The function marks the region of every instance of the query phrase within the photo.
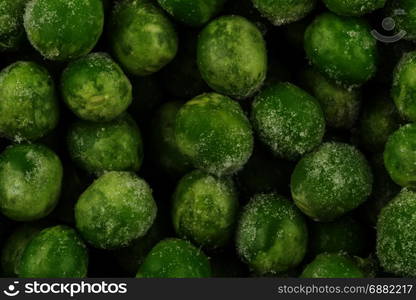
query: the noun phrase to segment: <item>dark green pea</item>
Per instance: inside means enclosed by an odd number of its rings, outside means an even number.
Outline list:
[[[236,242],[237,250],[242,259],[257,273],[262,274],[284,272],[298,265],[302,260],[306,252],[308,236],[305,220],[299,210],[288,199],[276,194],[258,194],[253,197],[244,209],[240,219],[236,235]]]
[[[60,225],[44,229],[31,240],[25,249],[21,258],[19,269],[19,276],[25,278],[79,278],[86,277],[88,269],[88,257],[87,248],[75,230],[69,227]]]
[[[86,54],[92,50],[102,33],[104,22],[104,12],[102,0],[32,0],[28,4],[25,10],[24,25],[29,40],[33,47],[41,53],[47,59],[60,61],[74,59]]]
[[[158,243],[149,253],[140,267],[136,277],[141,278],[206,278],[211,276],[211,268],[207,257],[197,248],[190,243],[186,241],[178,239],[167,239]]]
[[[238,205],[238,201],[234,185],[231,178],[218,178],[197,170],[186,175],[180,180],[173,197],[172,217],[175,230],[178,235],[184,238],[189,239],[200,245],[210,248],[214,248],[224,246],[231,238],[234,228]]]

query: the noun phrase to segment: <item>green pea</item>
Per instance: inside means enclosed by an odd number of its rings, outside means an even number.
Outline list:
[[[238,201],[234,185],[232,179],[228,178],[217,178],[197,170],[186,175],[180,180],[173,197],[172,217],[175,230],[178,235],[184,238],[192,240],[197,244],[211,248],[220,247],[226,245],[232,235],[237,212]]]
[[[317,0],[252,0],[255,7],[259,10],[261,14],[265,17],[273,24],[277,26],[286,24],[294,22],[299,20],[303,18],[311,12],[315,6]]]
[[[140,132],[136,124],[129,115],[124,115],[112,121],[99,123],[84,121],[76,121],[70,128],[67,140],[69,153],[72,159],[78,166],[87,171],[99,175],[106,171],[136,171],[140,168],[143,158],[143,146]]]
[[[254,127],[261,141],[269,147],[274,154],[282,158],[290,160],[295,160],[304,154],[310,151],[321,143],[325,130],[325,119],[321,108],[317,100],[301,89],[289,83],[279,83],[270,86],[257,95],[253,103],[251,117]]]
[[[19,276],[25,278],[79,278],[86,277],[88,266],[88,257],[87,248],[75,230],[66,226],[59,225],[59,226],[50,227],[43,230],[39,233],[29,242],[22,255],[19,267]]]
[[[364,273],[353,259],[343,254],[333,253],[324,253],[319,255],[309,264],[308,264],[301,275],[302,278],[362,278],[366,277]]]
[[[62,178],[62,166],[60,160],[56,154],[44,146],[36,144],[22,144],[8,147],[0,156],[0,208],[3,214],[14,220],[21,221],[29,221],[42,218],[49,214],[55,206],[58,200],[60,194]]]
[[[45,135],[55,127],[58,121],[59,115],[59,111],[53,81],[46,69],[33,62],[19,61],[0,71],[0,93],[1,97],[0,106],[0,135],[12,140],[18,141],[27,140],[35,140]]]
[[[211,268],[207,257],[197,248],[190,243],[186,241],[178,239],[167,239],[158,243],[149,253],[140,267],[136,277],[141,278],[206,278],[211,276]]]
[[[316,97],[320,104],[324,113],[327,124],[330,127],[340,129],[350,129],[355,123],[359,115],[361,103],[361,92],[359,89],[347,88],[330,81],[314,69],[307,69],[302,75],[305,86],[310,90],[312,95]]]
[[[416,276],[416,232],[414,229],[416,225],[416,193],[407,189],[403,189],[396,197],[383,208],[379,216],[377,224],[377,256],[383,268],[388,272],[402,276]]]
[[[167,12],[171,15],[177,20],[191,26],[200,26],[204,24],[210,20],[215,14],[219,12],[226,0],[158,0],[159,5]]]
[[[90,52],[97,42],[102,33],[104,22],[104,12],[103,5],[101,0],[33,0],[28,3],[25,11],[24,20],[24,26],[29,40],[33,47],[39,51],[46,59],[63,61],[77,58]]]
[[[238,103],[225,96],[214,93],[210,93],[201,95],[183,105],[177,114],[176,118],[175,131],[176,141],[180,152],[186,156],[190,160],[194,167],[201,169],[209,173],[217,175],[225,175],[234,173],[242,168],[251,155],[253,147],[253,137],[251,127],[247,118]]]
[[[176,54],[178,45],[177,36],[172,24],[159,8],[151,2],[147,0],[139,0],[133,1],[127,0],[123,0],[116,3],[111,18],[110,41],[115,57],[126,70],[133,74],[142,76],[151,74],[157,72],[174,58]]]
[[[265,43],[261,33],[255,25],[243,17],[237,16],[223,16],[209,23],[202,31],[199,36],[197,51],[197,61],[202,77],[211,88],[218,92],[238,99],[250,97],[259,90],[265,79],[267,71],[267,56]]]
[[[7,277],[18,277],[19,271],[18,269],[19,267],[22,255],[26,247],[33,238],[35,236],[45,227],[45,224],[39,223],[25,223],[14,230],[9,237],[5,242],[1,254],[1,263],[2,269],[4,273]]]
[[[389,136],[396,130],[399,128],[401,120],[396,107],[389,97],[376,94],[373,99],[368,99],[363,103],[363,107],[360,119],[359,136],[361,144],[366,150],[373,152],[383,152],[384,148]]]
[[[373,11],[384,7],[387,0],[327,0],[323,0],[324,4],[326,5],[328,9],[335,13],[339,15],[350,16],[360,16],[369,13]]]
[[[414,77],[416,73],[416,52],[410,52],[405,54],[404,54],[394,71],[393,76],[392,96],[398,110],[401,115],[408,120],[412,121],[416,121],[416,89],[414,86]]]
[[[156,204],[153,199],[152,192],[150,188],[146,182],[132,173],[126,172],[113,172],[106,173],[93,182],[80,197],[75,206],[75,214],[76,226],[85,240],[95,247],[105,249],[111,249],[120,248],[127,245],[135,239],[145,235],[153,223],[157,210]]]
[[[240,219],[236,235],[236,242],[237,250],[242,259],[256,272],[260,274],[284,272],[297,266],[302,260],[306,252],[308,236],[306,224],[302,215],[292,202],[281,196],[276,194],[256,194],[250,201],[244,209]]]
[[[416,167],[414,163],[416,156],[415,148],[416,149],[415,137],[416,135],[416,124],[407,124],[396,131],[389,137],[384,150],[384,160],[385,166],[390,176],[394,182],[403,187],[410,187],[412,188],[416,186]]]
[[[180,152],[175,136],[175,123],[177,114],[182,105],[182,102],[167,102],[161,106],[154,116],[152,123],[152,144],[153,148],[152,155],[154,161],[168,174],[173,176],[182,175],[193,168],[187,157]]]
[[[323,13],[317,17],[309,26],[305,32],[304,45],[307,56],[315,68],[324,75],[333,80],[343,84],[348,87],[352,86],[360,85],[364,83],[374,76],[377,66],[377,58],[378,54],[376,40],[370,32],[370,28],[364,19],[343,17],[330,13]]]
[[[23,23],[23,17],[25,6],[28,0],[4,0],[0,2],[0,52],[5,51],[10,51],[17,50],[22,43],[25,37]]]
[[[132,101],[132,87],[129,80],[118,65],[106,54],[102,53],[93,53],[71,63],[64,71],[61,81],[63,99],[71,110],[79,117],[85,120],[96,121],[109,121],[115,118],[125,111]]]
[[[316,221],[331,221],[356,208],[364,202],[371,193],[373,180],[371,170],[367,161],[363,155],[354,147],[348,144],[331,142],[322,144],[317,150],[303,157],[296,166],[291,178],[291,192],[296,205],[304,213]]]
[[[393,1],[389,1],[387,8],[387,15],[395,20],[395,25],[394,29],[396,34],[403,35],[404,39],[412,41],[416,39],[416,2],[412,0],[397,0]]]

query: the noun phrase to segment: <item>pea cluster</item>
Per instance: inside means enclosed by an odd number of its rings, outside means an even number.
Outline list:
[[[416,1],[409,0],[1,0],[0,6],[0,272],[5,277],[111,277],[164,278],[273,276],[277,277],[346,278],[396,276],[416,277],[416,104]],[[388,34],[401,38],[393,44],[380,41],[382,19],[389,17],[396,21]]]

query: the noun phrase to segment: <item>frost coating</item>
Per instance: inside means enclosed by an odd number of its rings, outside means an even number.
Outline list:
[[[233,232],[237,212],[238,202],[234,184],[231,178],[218,178],[197,170],[188,174],[181,179],[176,189],[173,199],[172,217],[175,230],[178,235],[191,240],[200,245],[214,248],[224,246],[229,240]]]
[[[179,21],[191,26],[200,26],[209,21],[222,7],[226,0],[158,0],[159,5],[167,12]]]
[[[339,15],[348,16],[360,16],[369,13],[373,11],[384,7],[386,0],[323,0],[328,9],[335,13]]]
[[[24,8],[28,0],[2,0],[0,3],[0,51],[16,50],[20,45],[24,39],[24,35],[23,18]]]
[[[371,35],[369,25],[362,19],[355,18],[341,17],[331,13],[323,13],[316,18],[309,26],[305,32],[304,45],[307,56],[315,68],[329,78],[349,87],[356,85],[360,85],[372,78],[376,71],[377,63],[377,50],[376,39]]]
[[[403,189],[380,213],[377,224],[377,255],[383,268],[387,271],[402,276],[416,276],[416,233],[415,229],[416,225],[416,193],[407,189]]]
[[[398,110],[402,116],[411,121],[416,121],[416,52],[405,53],[394,70],[393,77],[392,96]]]
[[[157,72],[174,58],[177,52],[178,43],[177,39],[177,35],[171,22],[163,13],[163,11],[147,0],[124,0],[117,2],[111,16],[111,29],[110,41],[116,58],[125,69],[132,74],[144,76]]]
[[[249,97],[259,90],[265,80],[267,69],[267,56],[265,42],[259,29],[253,24],[245,18],[238,16],[223,16],[209,23],[202,31],[199,36],[197,50],[197,59],[198,67],[203,78],[211,88],[220,93],[240,99]]]
[[[302,215],[294,205],[288,200],[277,194],[258,194],[253,197],[244,209],[240,219],[236,235],[237,251],[244,261],[255,271],[259,274],[284,272],[293,267],[297,266],[302,260],[306,252],[307,244],[307,231],[306,224]]]
[[[364,273],[353,259],[343,254],[335,253],[324,253],[319,255],[309,264],[306,267],[301,275],[302,278],[362,278],[366,277]]]
[[[126,172],[108,172],[97,179],[80,197],[75,207],[75,214],[76,226],[86,240],[95,247],[105,249],[120,248],[127,245],[133,240],[145,235],[153,223],[156,216],[157,208],[152,196],[152,191],[146,182],[132,173]]]
[[[24,140],[35,140],[43,136],[55,127],[58,121],[59,114],[57,101],[53,81],[46,69],[33,62],[19,61],[7,67],[0,72],[0,135],[17,142]]]
[[[271,86],[262,91],[255,99],[252,106],[252,113],[251,117],[254,127],[262,142],[266,144],[272,151],[276,155],[284,159],[294,160],[306,153],[310,151],[321,143],[325,130],[325,122],[322,110],[317,101],[311,96],[299,88],[289,83],[280,83]]]
[[[55,206],[58,200],[60,193],[62,178],[62,165],[57,155],[44,146],[35,144],[31,145],[22,145],[9,146],[0,156],[0,206],[2,213],[13,220],[22,221],[29,221],[42,218],[49,214]]]
[[[112,121],[99,123],[84,121],[76,121],[70,128],[67,140],[68,148],[71,158],[78,166],[87,171],[99,175],[106,171],[136,171],[140,168],[143,158],[143,146],[140,132],[137,126],[131,117],[126,114]]]
[[[33,47],[39,51],[45,58],[58,61],[74,59],[86,54],[92,50],[99,38],[102,32],[104,23],[104,14],[102,0],[32,0],[27,4],[24,19],[24,25],[29,40]]]
[[[176,140],[180,151],[189,158],[195,167],[216,175],[223,175],[232,174],[241,169],[248,160],[251,155],[253,147],[253,137],[250,123],[244,114],[239,104],[227,97],[214,93],[201,95],[186,103],[179,111],[176,118],[175,131]]]
[[[211,277],[211,268],[208,259],[204,253],[187,241],[172,238],[170,239],[166,239],[158,243],[147,255],[136,276],[138,278],[206,278]]]
[[[308,154],[299,161],[291,177],[291,188],[292,196],[296,204],[303,213],[318,221],[330,221],[354,209],[364,202],[371,193],[372,189],[372,173],[367,161],[361,153],[354,147],[350,145],[341,143],[323,143],[315,152]]]
[[[88,262],[88,257],[87,248],[75,230],[66,226],[55,226],[44,229],[32,239],[24,251],[21,260],[19,267],[19,275],[23,278],[82,278],[87,276]]]
[[[286,24],[294,22],[299,20],[303,18],[310,13],[315,6],[316,0],[252,0],[254,6],[259,10],[261,14],[269,20],[272,24],[277,26]]]
[[[92,53],[72,63],[64,70],[61,81],[62,93],[64,100],[71,110],[79,117],[85,120],[96,121],[110,121],[125,111],[132,101],[132,87],[130,81],[117,64],[106,53]]]
[[[416,124],[407,124],[396,131],[390,136],[386,144],[384,154],[384,161],[387,171],[394,182],[401,186],[413,188],[416,187],[416,164],[415,166],[416,154],[415,150],[416,148],[415,140],[416,134]]]

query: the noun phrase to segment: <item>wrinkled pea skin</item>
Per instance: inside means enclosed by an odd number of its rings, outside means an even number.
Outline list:
[[[72,63],[64,70],[61,81],[61,87],[63,98],[70,109],[81,119],[93,121],[109,121],[115,118],[125,111],[132,101],[132,87],[130,81],[117,64],[112,60],[110,56],[104,53],[92,53]]]
[[[306,224],[302,215],[294,205],[288,200],[276,194],[258,194],[253,197],[244,209],[240,219],[236,235],[236,239],[237,251],[241,257],[255,272],[260,274],[284,272],[298,265],[302,260],[306,252],[308,236]]]
[[[24,251],[22,256],[19,268],[19,276],[23,278],[81,278],[86,277],[88,266],[88,257],[87,248],[75,230],[69,227],[58,225],[60,226],[50,227],[43,230],[32,239]]]
[[[383,8],[386,4],[386,0],[323,0],[328,9],[335,13],[339,15],[348,16],[360,16],[371,12],[375,10]]]
[[[53,129],[58,122],[59,112],[54,85],[51,77],[45,68],[33,62],[19,61],[0,71],[0,93],[1,97],[0,106],[0,135],[12,140],[19,142],[23,140],[35,140],[43,136]]]
[[[197,170],[186,175],[180,180],[173,197],[172,217],[175,230],[179,236],[192,240],[197,244],[211,248],[216,248],[226,245],[232,235],[237,214],[238,202],[237,196],[232,178],[218,178]]]
[[[415,150],[416,148],[416,124],[407,124],[396,131],[389,137],[384,150],[384,164],[390,176],[394,182],[403,187],[407,187],[412,188],[416,187],[416,167],[414,163],[416,156]]]
[[[70,128],[67,139],[68,148],[71,157],[78,166],[90,173],[98,174],[99,175],[106,171],[136,171],[140,168],[143,158],[143,146],[140,132],[136,124],[130,116],[126,114],[110,122],[102,122],[76,121]]]
[[[159,242],[149,253],[140,267],[136,277],[139,278],[206,278],[211,276],[211,267],[208,259],[202,251],[195,247],[190,243],[186,241],[174,238],[170,238]]]
[[[129,73],[142,76],[149,75],[158,71],[172,60],[176,56],[178,45],[177,35],[171,22],[164,14],[162,10],[147,0],[124,0],[117,3],[113,11],[110,22],[111,28],[110,42],[115,56],[120,63]]]
[[[23,144],[11,146],[0,155],[0,206],[2,213],[13,220],[22,221],[29,221],[42,218],[49,214],[55,206],[58,200],[60,194],[63,171],[61,163],[57,155],[44,146],[35,144]]]
[[[4,0],[0,2],[0,52],[5,51],[13,51],[18,49],[24,39],[25,35],[23,24],[23,18],[24,10],[26,3],[30,0]]]
[[[252,0],[254,6],[259,10],[261,14],[265,17],[273,24],[277,26],[286,24],[294,22],[299,20],[303,18],[312,11],[316,4],[316,0]]]
[[[150,188],[144,180],[129,172],[113,172],[106,173],[93,182],[80,197],[75,206],[75,214],[76,226],[85,240],[95,247],[103,249],[114,249],[126,246],[135,239],[145,235],[153,223],[156,216],[157,208]]]
[[[364,19],[348,17],[343,17],[330,13],[323,13],[317,17],[309,26],[305,32],[304,45],[307,56],[315,68],[327,77],[348,87],[352,86],[360,85],[364,83],[374,76],[376,71],[378,54],[377,49],[377,40],[371,35],[369,26]]]
[[[250,157],[253,149],[253,137],[250,123],[238,103],[225,96],[214,93],[200,95],[183,105],[177,114],[175,126],[175,131],[176,141],[180,152],[188,157],[195,168],[201,169],[209,173],[217,175],[227,175],[232,174],[240,170]]]
[[[306,267],[301,275],[302,278],[362,278],[366,277],[363,271],[359,267],[354,260],[347,256],[342,254],[334,253],[325,253],[319,255],[308,265]]]
[[[24,20],[24,25],[29,40],[33,47],[41,53],[46,58],[51,60],[64,61],[77,58],[90,52],[97,42],[103,30],[104,22],[104,12],[103,5],[101,0],[33,0],[28,3],[25,11]]]
[[[226,0],[158,0],[159,5],[167,12],[179,21],[191,26],[200,26],[204,24],[210,20],[222,7]]]
[[[261,33],[257,27],[245,18],[238,16],[223,16],[209,23],[200,33],[197,48],[197,61],[202,77],[211,88],[220,93],[239,99],[246,98],[251,96],[260,89],[265,79],[267,71],[267,55],[265,43]]]

